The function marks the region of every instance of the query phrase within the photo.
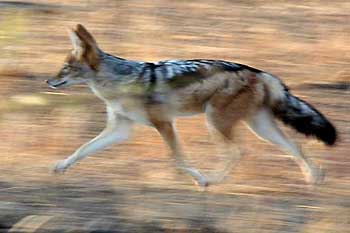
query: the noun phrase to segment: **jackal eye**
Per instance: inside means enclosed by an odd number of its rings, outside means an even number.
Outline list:
[[[68,72],[70,68],[71,67],[67,64],[65,64],[62,69],[63,72]]]
[[[65,64],[63,67],[62,71],[65,73],[72,72],[76,72],[80,70],[80,69],[79,67],[68,64]]]

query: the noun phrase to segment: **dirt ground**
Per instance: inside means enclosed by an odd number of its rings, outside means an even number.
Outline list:
[[[342,1],[223,1],[122,0],[118,1],[0,1],[0,117],[0,232],[100,232],[104,232],[229,233],[270,233],[274,232],[337,233],[350,232],[350,83],[350,1]],[[105,112],[104,105],[83,86],[58,91],[50,90],[43,80],[57,72],[70,46],[67,29],[81,22],[94,34],[101,48],[108,52],[128,59],[151,61],[170,59],[210,58],[239,62],[270,72],[282,78],[295,94],[311,103],[327,116],[338,128],[340,141],[332,148],[285,128],[286,132],[298,142],[311,160],[322,167],[326,175],[323,183],[316,186],[306,184],[300,170],[290,157],[277,148],[258,139],[242,125],[237,129],[243,158],[222,183],[201,189],[194,185],[189,177],[177,171],[168,150],[155,130],[144,126],[137,126],[130,141],[106,150],[79,163],[63,175],[53,175],[51,169],[55,163],[71,154],[76,148],[99,133],[104,126]],[[210,177],[224,166],[224,157],[217,145],[211,141],[203,116],[179,119],[177,123],[188,161]]]

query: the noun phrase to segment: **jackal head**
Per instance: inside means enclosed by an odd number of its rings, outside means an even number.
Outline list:
[[[63,66],[56,76],[46,81],[49,86],[56,89],[69,86],[75,84],[87,83],[95,74],[98,70],[99,64],[99,55],[100,51],[94,38],[82,25],[78,24],[75,29],[70,30],[70,37],[73,47],[73,48],[66,58]]]

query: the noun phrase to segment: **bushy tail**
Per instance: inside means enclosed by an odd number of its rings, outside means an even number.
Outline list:
[[[270,105],[275,116],[282,121],[287,125],[291,126],[299,132],[304,134],[308,136],[313,136],[322,141],[328,145],[332,145],[336,142],[337,136],[336,130],[334,126],[326,119],[326,117],[309,104],[306,102],[293,95],[289,92],[287,87],[277,78],[270,75],[265,74],[263,78],[266,87],[268,92],[269,99],[268,104]]]
[[[328,145],[333,145],[337,139],[337,135],[335,127],[318,111],[306,102],[286,91],[285,94],[285,98],[280,102],[276,104],[272,107],[273,112],[276,117],[281,120],[287,125],[291,126],[299,132],[309,136],[309,135],[314,136]]]

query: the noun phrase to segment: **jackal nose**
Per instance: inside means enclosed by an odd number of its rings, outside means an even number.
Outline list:
[[[51,81],[48,79],[49,80],[45,80],[46,84],[51,88],[55,88]]]
[[[46,82],[46,84],[50,85],[54,84],[53,80],[48,79],[44,81]]]

